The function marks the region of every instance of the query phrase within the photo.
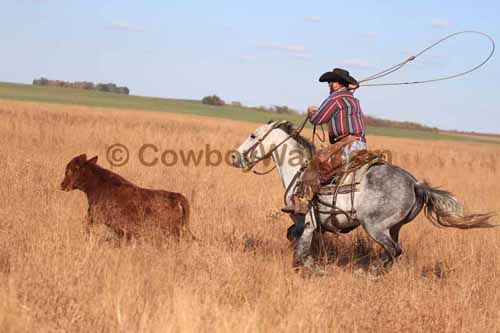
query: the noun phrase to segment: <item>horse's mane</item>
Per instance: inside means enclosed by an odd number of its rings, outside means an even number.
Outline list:
[[[286,122],[281,123],[276,127],[282,130],[286,133],[290,135],[294,135],[297,133],[297,129],[293,127],[295,126],[290,121],[286,121]],[[295,136],[296,141],[303,146],[309,150],[309,151],[314,152],[316,148],[314,144],[307,139],[301,135],[300,134]]]
[[[87,167],[91,169],[94,175],[102,180],[115,185],[135,185],[121,176],[96,164],[92,163],[86,163]]]

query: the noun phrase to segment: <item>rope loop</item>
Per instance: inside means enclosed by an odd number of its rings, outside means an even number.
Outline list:
[[[448,35],[427,47],[421,51],[402,62],[389,68],[368,77],[360,81],[359,87],[382,86],[388,86],[407,85],[428,83],[448,80],[462,76],[464,76],[477,70],[488,62],[492,57],[495,51],[496,47],[495,41],[492,37],[485,33],[478,31],[467,30],[458,32]],[[457,74],[426,80],[416,81],[400,82],[378,83],[372,83],[364,84],[362,83],[382,78],[397,71],[423,54],[447,40],[462,34],[475,34],[487,38],[491,43],[491,50],[488,56],[480,63],[474,67],[466,71]]]

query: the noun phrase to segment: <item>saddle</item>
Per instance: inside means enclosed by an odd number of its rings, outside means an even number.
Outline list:
[[[348,157],[348,162],[344,164],[343,154],[346,147],[359,140],[359,137],[349,135],[341,138],[331,145],[315,152],[314,156],[308,165],[304,167],[301,180],[297,185],[295,193],[299,194],[296,198],[294,205],[296,207],[300,207],[299,211],[307,211],[307,202],[311,200],[320,190],[322,185],[329,184],[342,177],[359,169],[364,165],[368,164],[373,161],[382,159],[380,154],[373,153],[366,150],[359,150],[351,153]]]
[[[344,172],[344,162],[342,157],[343,155],[344,148],[358,140],[359,140],[359,137],[348,135],[338,139],[335,143],[325,148],[318,151],[311,163],[311,169],[316,170],[321,182],[322,183],[326,183],[336,176]]]
[[[330,195],[347,194],[359,191],[359,185],[361,180],[368,171],[372,165],[386,164],[388,162],[381,156],[376,154],[360,152],[361,153],[355,155],[355,157],[350,161],[354,164],[349,163],[348,169],[332,178],[327,183],[322,183],[317,194],[320,195]]]
[[[345,165],[342,160],[342,156],[343,148],[358,139],[356,137],[355,140],[344,142],[336,147],[329,147],[313,158],[313,163],[305,168],[302,179],[296,186],[294,190],[295,193],[300,192],[314,206],[321,204],[328,207],[328,211],[323,212],[317,209],[317,212],[330,215],[328,219],[331,229],[326,228],[326,224],[322,226],[324,230],[337,233],[343,233],[351,231],[351,229],[347,230],[341,229],[338,225],[336,215],[345,215],[350,221],[354,216],[355,212],[354,205],[355,192],[359,192],[360,182],[371,166],[388,163],[384,158],[383,154],[371,152],[364,150],[354,152],[349,158],[349,162]],[[350,210],[344,211],[337,207],[336,203],[338,194],[350,194],[351,202],[351,206]],[[290,240],[300,237],[304,229],[304,224],[299,223],[289,227],[286,237]],[[332,195],[332,200],[328,202],[323,202],[320,197],[324,195]],[[292,200],[301,200],[300,197],[292,196]],[[309,202],[307,202],[305,208],[308,211]],[[295,207],[300,203],[294,202]]]

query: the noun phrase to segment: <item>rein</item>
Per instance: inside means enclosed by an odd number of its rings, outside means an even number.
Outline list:
[[[322,132],[322,136],[320,137],[316,132],[317,125],[314,125],[313,130],[313,137],[312,141],[313,145],[315,142],[314,142],[316,138],[321,142],[325,142],[326,137],[325,136],[325,132],[323,126],[324,125],[319,125]]]
[[[261,157],[251,162],[248,157],[252,155],[258,147],[272,131],[278,128],[284,121],[278,122],[275,124],[260,138],[247,150],[243,152],[242,156],[245,162],[247,162],[247,167],[245,167],[246,172],[251,170],[255,175],[265,175],[269,173],[275,169],[276,165],[273,166],[273,168],[263,173],[253,170],[254,167],[262,161],[267,159],[272,156],[275,151],[290,139],[297,137],[301,133],[305,126],[308,120],[307,116],[302,123],[297,130],[296,130],[281,142],[268,152]]]

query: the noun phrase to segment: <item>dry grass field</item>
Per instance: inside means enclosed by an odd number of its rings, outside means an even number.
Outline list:
[[[0,104],[0,332],[200,332],[348,331],[475,332],[500,332],[500,230],[479,230],[465,231],[435,228],[421,215],[401,231],[403,255],[390,272],[382,276],[359,272],[363,262],[376,257],[380,250],[360,229],[348,235],[326,235],[331,260],[322,272],[311,274],[295,273],[291,267],[291,248],[285,236],[289,218],[280,212],[283,191],[276,173],[260,177],[227,166],[185,165],[146,167],[137,159],[137,152],[144,143],[154,144],[161,150],[203,149],[206,144],[222,151],[236,148],[257,125],[227,120],[170,114],[8,101],[2,100]],[[111,168],[105,157],[107,146],[120,142],[130,149],[130,160],[126,165],[112,169],[138,185],[184,193],[192,202],[191,230],[202,240],[198,243],[176,243],[166,240],[162,247],[139,241],[127,245],[105,240],[107,231],[97,228],[88,240],[81,227],[87,204],[82,192],[61,192],[59,188],[67,161],[78,154],[99,155],[99,164]],[[471,212],[500,210],[500,146],[492,144],[368,137],[370,147],[393,151],[393,162],[407,169],[417,177],[454,192]]]

